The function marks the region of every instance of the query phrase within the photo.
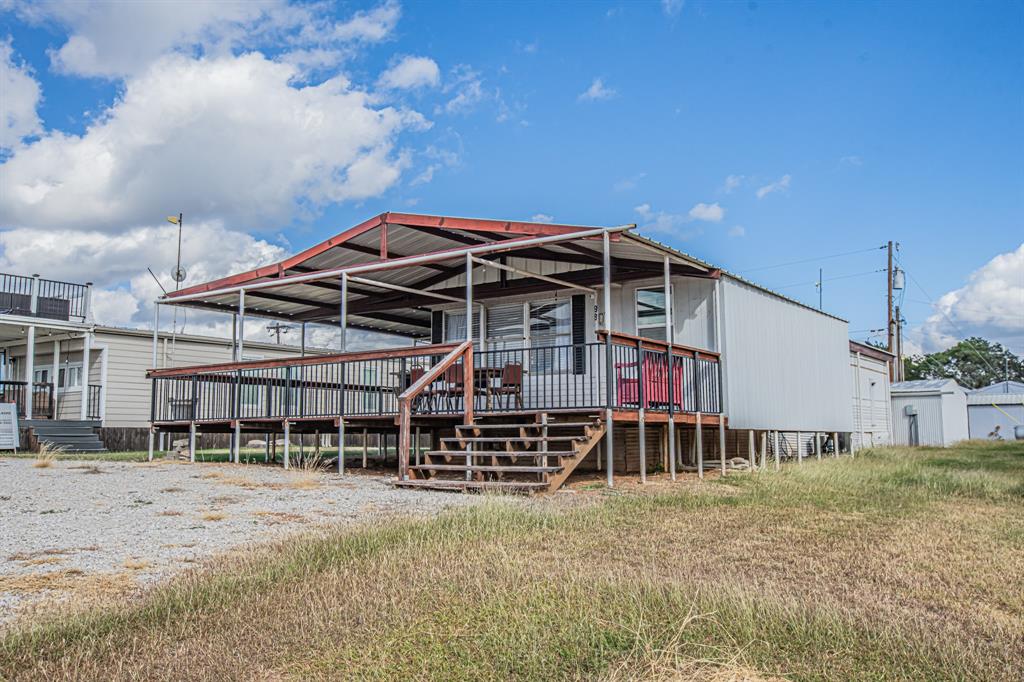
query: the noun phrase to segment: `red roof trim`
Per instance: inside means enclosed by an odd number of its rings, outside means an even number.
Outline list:
[[[289,278],[284,274],[287,270],[350,240],[368,231],[387,224],[432,227],[453,230],[469,230],[481,232],[493,232],[517,235],[521,238],[541,236],[561,235],[594,228],[590,226],[569,225],[475,219],[388,212],[376,216],[364,222],[280,262],[196,285],[167,294],[171,298],[238,286],[256,280],[274,277],[285,283]],[[468,247],[464,246],[430,253],[462,252]],[[518,239],[508,239],[509,245],[513,245]],[[401,259],[395,259],[396,267],[401,265]],[[619,235],[610,235],[616,242]]]

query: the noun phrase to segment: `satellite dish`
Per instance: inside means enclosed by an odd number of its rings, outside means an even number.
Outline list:
[[[179,266],[173,270],[171,274],[172,278],[175,282],[180,283],[186,279],[187,273],[183,267]]]

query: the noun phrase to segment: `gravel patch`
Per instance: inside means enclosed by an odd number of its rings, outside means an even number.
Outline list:
[[[114,589],[150,585],[205,558],[247,544],[269,540],[316,525],[356,524],[391,515],[432,515],[448,508],[480,502],[481,496],[392,488],[387,476],[353,473],[346,475],[288,470],[256,465],[193,464],[175,462],[129,463],[78,461],[55,461],[50,468],[34,468],[30,459],[0,459],[0,626],[11,621],[30,605],[72,594],[76,585]]]

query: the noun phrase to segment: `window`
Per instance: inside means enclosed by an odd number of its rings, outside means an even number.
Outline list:
[[[49,383],[49,376],[50,372],[49,368],[35,368],[33,374],[34,374],[33,381],[36,383]]]
[[[457,311],[446,312],[444,317],[445,323],[445,334],[444,338],[446,343],[466,341],[465,311]],[[479,310],[475,307],[473,317],[473,339],[479,338]]]
[[[530,345],[534,348],[569,345],[572,343],[571,305],[567,299],[562,301],[535,302],[529,304],[529,323]],[[568,370],[569,366],[565,361],[559,362],[559,355],[566,349],[547,351],[532,351],[530,364],[532,371],[550,371],[557,368],[562,371]]]
[[[488,346],[489,350],[503,350],[522,347],[526,338],[524,322],[525,306],[520,303],[493,306],[487,309],[486,328]]]
[[[81,365],[70,365],[61,368],[59,372],[59,385],[62,389],[75,388],[80,388],[82,385],[82,369]]]
[[[665,327],[666,315],[664,288],[654,288],[652,289],[637,289],[636,294],[636,328],[638,336],[659,340],[667,340]]]

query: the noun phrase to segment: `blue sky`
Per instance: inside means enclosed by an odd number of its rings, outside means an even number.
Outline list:
[[[912,341],[931,351],[964,334],[984,334],[1024,353],[1024,40],[1024,6],[1019,3],[682,3],[349,3],[333,5],[190,6],[192,15],[162,14],[159,2],[146,9],[54,3],[40,7],[0,2],[7,48],[6,130],[0,175],[3,266],[28,271],[31,250],[45,243],[52,263],[75,274],[100,261],[112,322],[144,325],[152,292],[143,265],[166,271],[164,214],[185,211],[195,277],[210,276],[299,249],[382,211],[390,210],[593,224],[639,223],[644,233],[808,303],[818,303],[814,281],[824,268],[824,308],[849,320],[855,339],[884,324],[884,251],[864,251],[895,239],[910,277],[903,304]],[[218,103],[214,82],[245,63],[261,89]],[[252,171],[282,181],[248,197],[227,179]],[[312,115],[335,128],[359,117],[352,138],[304,128]],[[242,252],[219,258],[220,249],[236,232],[249,235]],[[34,119],[25,111],[24,77],[38,84]],[[329,103],[320,96],[324,81],[340,78]],[[367,121],[384,108],[395,113],[390,121]],[[352,91],[365,96],[357,105],[343,100]],[[283,77],[272,65],[293,65]]]

